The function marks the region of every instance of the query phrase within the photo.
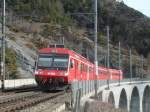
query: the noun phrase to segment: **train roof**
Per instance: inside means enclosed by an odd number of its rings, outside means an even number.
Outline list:
[[[42,53],[45,54],[52,53],[65,54],[69,54],[70,52],[70,50],[63,48],[43,48],[39,50],[39,53],[42,54]]]

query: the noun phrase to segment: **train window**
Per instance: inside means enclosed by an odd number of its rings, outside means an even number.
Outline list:
[[[88,66],[84,65],[84,71],[87,72],[87,67]]]
[[[90,66],[89,71],[91,74],[91,68]]]
[[[99,69],[98,72],[99,76],[101,73],[101,71]]]
[[[87,65],[85,65],[85,71],[87,74]]]
[[[50,67],[52,63],[53,60],[52,57],[46,56],[40,56],[38,60],[38,66],[42,67],[40,66],[45,67]]]
[[[40,54],[38,59],[37,68],[38,69],[44,69],[55,70],[59,70],[57,69],[62,70],[66,70],[68,66],[68,55],[66,54],[50,54],[52,55],[44,54]]]
[[[70,68],[73,68],[73,64],[74,63],[70,62]]]
[[[81,63],[78,63],[78,71],[81,71]]]
[[[74,62],[72,59],[70,62],[70,68],[73,68]]]
[[[93,73],[94,72],[94,68],[91,68],[91,72]]]
[[[81,70],[83,73],[83,64],[81,64]]]
[[[87,68],[87,74],[91,73],[90,72],[89,65]]]
[[[82,65],[82,72],[86,71],[85,70],[85,67],[83,63]]]
[[[67,68],[67,65],[68,59],[58,57],[55,57],[54,61],[53,59],[53,67],[63,67]]]

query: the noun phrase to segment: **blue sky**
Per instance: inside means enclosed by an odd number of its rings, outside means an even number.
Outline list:
[[[123,0],[125,4],[126,4],[131,7],[137,10],[138,10],[144,14],[150,17],[150,0]]]

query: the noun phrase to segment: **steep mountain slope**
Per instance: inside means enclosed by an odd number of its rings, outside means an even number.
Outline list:
[[[99,1],[98,9],[99,7],[98,13],[99,11],[99,31],[104,35],[106,27],[104,26],[109,25],[111,30],[111,41],[115,44],[119,42],[117,41],[121,41],[125,48],[126,47],[128,46],[133,48],[136,49],[139,54],[143,54],[146,58],[147,57],[150,51],[150,37],[149,39],[150,33],[150,18],[147,17],[141,13],[127,6],[122,2],[115,2],[115,0],[100,0],[102,1]],[[90,6],[88,2],[83,2],[83,4],[79,5],[80,3],[80,1],[70,1],[68,0],[69,3],[66,3],[64,7],[66,12],[90,12],[93,10],[91,8],[92,0]],[[89,23],[89,19],[87,19],[88,15],[85,19],[85,16],[74,15],[73,17],[76,19],[76,17],[79,24],[80,25],[87,26],[90,28],[92,28],[91,23]],[[87,7],[81,7],[85,5]],[[84,1],[86,0],[82,0]]]
[[[121,3],[117,2],[114,0],[102,0],[98,2],[99,22],[99,32],[104,35],[105,31],[105,27],[106,25],[110,25],[111,31],[111,41],[115,44],[120,40],[124,46],[125,47],[129,46],[135,49],[139,54],[143,54],[146,58],[148,56],[150,47],[150,37],[149,39],[150,31],[150,18],[147,17],[141,13],[127,6],[122,2]],[[7,0],[8,5],[9,9],[13,9],[17,15],[21,15],[26,16],[26,18],[33,20],[37,20],[43,22],[48,22],[58,24],[60,24],[64,26],[74,26],[75,24],[79,26],[85,27],[91,29],[93,28],[93,22],[92,24],[93,19],[92,15],[85,15],[75,14],[71,15],[69,14],[76,13],[82,13],[93,12],[93,0],[50,0],[52,1],[46,0],[31,0],[33,1],[27,0],[21,0],[23,1],[17,0]]]
[[[32,50],[26,46],[26,42],[28,41],[24,41],[24,39],[19,37],[24,36],[26,35],[22,33],[17,34],[9,30],[9,28],[6,28],[6,47],[7,45],[6,52],[6,78],[27,78],[32,77],[32,70],[33,72],[32,67],[34,66],[34,62],[36,57],[36,51]],[[2,35],[0,31],[0,33],[0,38]],[[16,68],[16,65],[18,67]],[[1,26],[0,29],[1,31]],[[18,69],[19,70],[15,70],[17,69]]]

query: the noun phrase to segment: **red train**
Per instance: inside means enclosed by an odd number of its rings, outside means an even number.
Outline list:
[[[37,84],[42,88],[47,90],[48,89],[57,89],[62,88],[66,86],[72,84],[70,83],[74,81],[87,80],[94,80],[94,65],[85,58],[82,56],[71,50],[70,50],[63,48],[58,48],[55,46],[56,47],[44,48],[39,50],[39,54],[34,74]],[[123,78],[122,75],[123,74],[121,70],[109,69],[108,69],[104,67],[98,67],[98,74],[97,79],[100,80],[105,80],[109,79],[114,80],[122,79]]]

